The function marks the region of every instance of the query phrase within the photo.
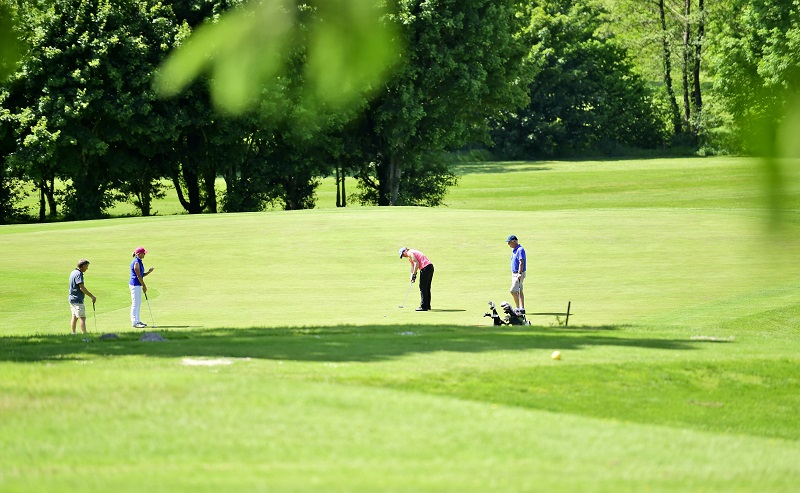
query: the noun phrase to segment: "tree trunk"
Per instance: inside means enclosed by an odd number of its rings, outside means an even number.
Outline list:
[[[217,213],[217,201],[215,185],[216,178],[216,174],[213,167],[209,166],[203,173],[203,182],[205,190],[205,208],[208,212]]]
[[[386,206],[391,205],[391,177],[393,174],[391,167],[392,160],[383,159],[377,166],[378,192],[378,206]]]
[[[57,216],[57,205],[55,197],[55,179],[42,178],[39,182],[37,186],[39,190],[39,221],[43,223],[48,215],[47,210],[49,208],[49,220],[55,220]]]
[[[682,121],[679,107],[676,100],[671,75],[671,54],[669,44],[669,37],[667,29],[664,0],[658,0],[658,7],[662,32],[663,52],[664,78],[664,83],[668,96],[672,114],[673,126],[674,126],[673,133],[676,135],[682,132]]]
[[[55,197],[55,177],[51,177],[53,178],[43,180],[45,184],[44,193],[48,203],[49,209],[49,216],[51,220],[55,220],[57,217],[57,203]]]
[[[198,214],[202,213],[201,197],[199,179],[194,169],[190,166],[184,164],[182,167],[182,173],[186,187],[186,194],[188,197],[188,204],[189,206],[187,210],[190,214]]]
[[[390,205],[394,206],[398,205],[400,182],[402,172],[401,169],[401,159],[397,154],[393,154],[390,158],[391,164],[390,170],[391,172],[391,196]]]
[[[705,21],[704,0],[698,0],[698,14],[699,14],[695,49],[693,73],[693,88],[692,97],[694,104],[694,111],[699,115],[702,109],[703,104],[702,99],[700,80],[701,58],[704,41]]]
[[[684,120],[686,128],[691,129],[691,114],[690,84],[689,75],[690,71],[692,54],[691,19],[691,0],[684,0],[683,25],[684,25],[682,55],[683,62],[682,67],[682,82],[684,110]]]
[[[341,207],[346,207],[347,203],[346,193],[346,189],[345,185],[346,177],[345,168],[344,164],[342,164],[341,173],[341,203],[342,203]]]
[[[191,134],[186,137],[185,149],[181,158],[181,162],[172,178],[180,203],[189,214],[198,214],[202,213],[205,206],[202,202],[201,190],[203,189],[201,182],[201,178],[194,164],[203,155],[200,151],[202,146],[199,137],[193,134]]]
[[[336,192],[336,208],[343,207],[341,199],[341,195],[340,178],[339,166],[335,165],[335,170]]]
[[[202,213],[202,205],[200,199],[200,189],[197,176],[191,168],[182,164],[177,175],[172,178],[178,197],[180,203],[189,214],[198,214]],[[184,193],[179,176],[181,176],[186,186],[186,193]]]
[[[39,221],[44,223],[46,212],[45,191],[46,181],[43,179],[39,184]]]
[[[140,211],[143,217],[147,217],[151,215],[152,189],[152,184],[150,180],[148,180],[144,183],[139,199],[139,203]]]

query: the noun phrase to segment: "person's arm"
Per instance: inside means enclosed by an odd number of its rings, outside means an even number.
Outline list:
[[[517,271],[521,276],[525,269],[525,259],[522,257],[519,258],[519,263],[518,269]]]
[[[408,256],[411,263],[411,280],[412,284],[414,282],[416,278],[416,274],[418,270],[419,262],[418,264],[418,259],[414,255],[409,252],[409,256]]]
[[[90,292],[85,287],[83,283],[80,283],[78,286],[81,291],[86,295],[87,295],[92,299],[93,303],[96,302],[96,297]]]

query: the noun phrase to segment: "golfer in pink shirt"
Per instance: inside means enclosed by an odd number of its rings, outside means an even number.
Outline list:
[[[416,282],[417,272],[420,272],[420,282],[419,286],[421,298],[421,304],[415,311],[427,311],[431,310],[431,287],[434,270],[434,266],[430,260],[420,251],[404,247],[399,250],[400,258],[407,257],[411,265],[411,274],[410,283]]]

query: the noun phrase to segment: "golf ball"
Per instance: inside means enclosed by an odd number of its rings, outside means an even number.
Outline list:
[[[385,317],[388,315],[384,314],[384,318]]]
[[[555,360],[559,360],[561,359],[561,355],[560,351],[554,351],[551,356],[551,358]]]

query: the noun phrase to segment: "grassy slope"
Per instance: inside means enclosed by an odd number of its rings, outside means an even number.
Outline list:
[[[787,215],[786,238],[766,231],[753,162],[743,160],[659,160],[629,162],[468,165],[447,209],[371,208],[217,216],[141,218],[0,228],[0,274],[3,278],[0,403],[0,489],[7,491],[139,491],[148,487],[178,492],[241,488],[289,491],[542,491],[787,491],[800,480],[797,365],[798,283],[796,216]],[[561,310],[569,299],[576,314],[567,330],[550,317],[536,318],[532,327],[496,330],[485,325],[486,300],[506,298],[508,249],[503,240],[513,231],[528,249],[533,272],[526,284],[530,310]],[[139,343],[128,327],[125,273],[133,246],[148,246],[152,311],[169,344]],[[98,296],[97,331],[121,333],[120,342],[64,337],[68,315],[63,299],[68,271],[81,255],[93,260],[86,283]],[[421,314],[398,308],[407,287],[406,264],[394,256],[401,244],[421,248],[435,261],[434,306],[442,311]],[[557,348],[565,355],[558,363],[548,357]]]

